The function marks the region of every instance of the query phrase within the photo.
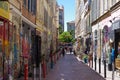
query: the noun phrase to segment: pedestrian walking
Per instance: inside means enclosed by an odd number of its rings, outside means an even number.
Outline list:
[[[72,54],[72,48],[70,46],[70,54]]]
[[[92,67],[93,55],[92,49],[91,47],[88,55],[88,63],[89,67]]]
[[[112,80],[114,80],[114,73],[115,69],[114,71],[115,67],[115,62],[114,64],[115,58],[115,54],[114,43],[112,41],[111,45],[112,49],[111,50],[111,57],[112,61],[111,59],[112,63]]]
[[[89,67],[93,67],[92,66],[93,54],[91,50],[88,55],[88,63]]]
[[[84,58],[82,59],[84,59],[84,63],[86,63],[87,65],[88,61],[88,55],[86,54],[84,54]]]
[[[62,52],[63,58],[65,55],[65,49],[63,47]]]

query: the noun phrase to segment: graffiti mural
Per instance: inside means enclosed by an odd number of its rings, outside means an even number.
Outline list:
[[[105,25],[103,31],[104,38],[104,42],[107,42],[108,40],[108,27],[109,26]]]
[[[3,70],[3,66],[2,68],[3,65],[3,61],[2,52],[2,38],[3,36],[2,35],[3,23],[4,22],[0,21],[0,80],[2,80],[3,76],[3,72],[2,74]]]

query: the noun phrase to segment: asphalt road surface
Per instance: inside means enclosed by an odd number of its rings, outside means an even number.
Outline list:
[[[96,72],[82,62],[77,60],[75,56],[72,54],[66,54],[65,56],[60,58],[54,66],[55,67],[51,70],[50,71],[48,74],[46,79],[44,80],[106,80]]]

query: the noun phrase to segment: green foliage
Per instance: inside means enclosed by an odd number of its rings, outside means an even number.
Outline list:
[[[76,41],[74,37],[72,40],[72,43],[76,43],[74,42]]]
[[[67,31],[72,35],[73,38],[75,34],[75,31],[73,30],[69,30],[71,31]]]
[[[72,37],[69,32],[63,32],[63,33],[59,35],[59,40],[62,42],[72,42]]]
[[[64,32],[61,25],[59,25],[59,34],[62,34]]]
[[[70,30],[69,33],[72,35],[74,35],[74,30]]]

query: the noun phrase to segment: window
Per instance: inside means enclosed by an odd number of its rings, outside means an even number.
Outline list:
[[[31,11],[31,0],[28,0],[28,10]]]
[[[23,4],[26,8],[27,3],[26,0],[23,0]]]
[[[36,13],[36,7],[37,9],[36,4],[37,6],[36,0],[23,0],[23,3],[24,7],[28,8],[28,11],[32,12],[35,16]]]
[[[44,7],[44,21],[46,25],[48,22],[48,13],[46,9]]]
[[[59,22],[60,25],[62,25],[62,22]]]
[[[103,15],[103,0],[100,0],[100,16]]]
[[[104,0],[104,11],[107,11],[108,7],[108,0]]]
[[[31,0],[31,12],[33,12],[33,14],[36,14],[36,0]]]
[[[116,0],[112,0],[112,4],[113,6],[116,2]]]
[[[107,8],[110,9],[111,5],[111,4],[110,0],[107,0],[108,3]]]
[[[86,1],[88,0],[84,0],[84,3],[88,2]]]
[[[59,19],[62,19],[62,15],[59,15]]]

